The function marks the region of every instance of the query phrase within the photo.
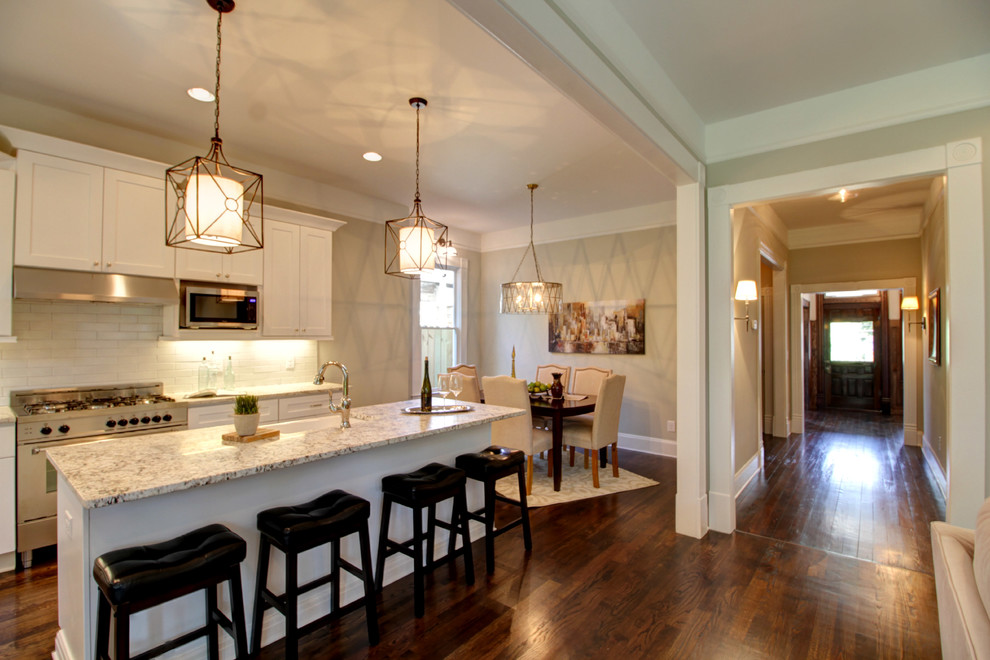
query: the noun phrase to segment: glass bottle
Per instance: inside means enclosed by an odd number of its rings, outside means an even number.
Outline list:
[[[428,412],[432,411],[432,390],[429,375],[429,362],[428,358],[425,358],[424,376],[423,383],[421,390],[421,411]]]
[[[225,366],[223,381],[223,386],[225,390],[232,390],[234,387],[234,382],[235,378],[233,369],[231,356],[229,356]]]
[[[207,358],[204,356],[198,368],[198,389],[203,390],[208,389],[209,383],[209,368],[207,362]]]

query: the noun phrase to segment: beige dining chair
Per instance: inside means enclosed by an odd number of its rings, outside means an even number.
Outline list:
[[[563,386],[563,391],[568,393],[571,373],[571,367],[552,364],[538,365],[535,380],[542,383],[553,384],[552,373],[562,373],[561,382]]]
[[[476,377],[460,373],[463,388],[457,397],[450,397],[461,401],[479,403],[481,402],[481,395],[478,381]]]
[[[448,369],[448,372],[452,372],[461,373],[462,375],[469,376],[474,378],[478,388],[478,394],[476,399],[472,399],[472,401],[479,402],[484,401],[484,395],[480,380],[477,371],[476,365],[460,363],[453,366]]]
[[[532,493],[533,467],[533,458],[535,454],[549,450],[552,445],[552,437],[549,431],[533,428],[529,397],[525,380],[512,378],[508,376],[482,377],[482,382],[487,404],[520,409],[524,410],[526,414],[491,423],[491,444],[521,450],[527,455],[527,495]]]
[[[594,488],[600,488],[598,469],[599,460],[596,454],[598,449],[612,445],[612,472],[614,477],[618,479],[617,437],[619,420],[626,376],[615,374],[604,379],[599,389],[595,416],[591,426],[580,424],[563,427],[563,440],[568,446],[584,448],[586,466],[590,458]]]
[[[602,381],[613,373],[611,369],[604,369],[592,366],[590,367],[578,367],[574,369],[573,376],[569,393],[573,395],[597,395]],[[589,426],[593,423],[594,413],[590,413],[566,418],[564,424],[584,424]],[[569,465],[574,467],[575,452],[574,447],[569,447]]]

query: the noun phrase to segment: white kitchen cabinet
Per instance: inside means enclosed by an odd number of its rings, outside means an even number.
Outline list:
[[[267,220],[265,227],[265,289],[262,301],[263,307],[262,335],[267,337],[332,338],[332,252],[333,230]]]
[[[11,247],[14,241],[14,206],[16,177],[14,171],[16,159],[0,152],[0,245],[7,245],[6,249],[0,250],[0,342],[12,341],[12,323],[13,301],[11,294],[12,290],[13,254]]]
[[[254,250],[233,254],[224,254],[188,249],[176,248],[176,278],[209,282],[261,285],[263,277],[263,250]]]
[[[329,407],[330,393],[326,392],[318,394],[283,398],[278,400],[279,416],[279,422],[301,418],[330,414]]]
[[[193,406],[188,409],[187,423],[189,429],[194,429],[233,424],[233,401],[221,404],[206,406]],[[279,412],[278,399],[264,399],[258,401],[260,417],[259,424],[272,423],[279,421]]]
[[[0,424],[0,571],[12,570],[16,562],[16,529],[15,506],[16,497],[15,482],[15,424]]]
[[[17,159],[17,190],[14,265],[164,277],[174,277],[174,253],[164,243],[164,180],[20,149]]]

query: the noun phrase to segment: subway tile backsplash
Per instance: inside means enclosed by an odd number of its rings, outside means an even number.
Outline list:
[[[210,359],[211,350],[221,364],[231,355],[235,373],[235,386],[270,385],[310,381],[317,370],[317,342],[308,340],[201,341],[159,341],[162,331],[162,308],[155,306],[63,301],[41,302],[15,301],[13,308],[13,334],[18,338],[16,343],[0,343],[0,405],[8,405],[10,391],[19,389],[155,381],[163,381],[166,393],[198,390],[198,367],[204,356]]]

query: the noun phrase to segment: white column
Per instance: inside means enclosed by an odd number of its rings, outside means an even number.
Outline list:
[[[733,349],[733,281],[732,224],[731,211],[723,188],[709,189],[708,256],[708,366],[709,484],[709,516],[711,529],[730,534],[735,528],[734,468]]]
[[[946,286],[941,295],[942,312],[943,366],[946,370],[947,382],[948,492],[946,518],[949,523],[969,528],[975,528],[977,511],[986,497],[987,452],[986,395],[986,362],[985,275],[982,184],[982,147],[979,138],[946,144],[947,182],[946,245]]]
[[[704,337],[706,325],[705,290],[705,237],[703,192],[704,186],[703,170],[699,167],[699,182],[677,187],[677,225],[676,238],[677,280],[676,313],[677,351],[676,371],[677,397],[677,491],[675,502],[675,531],[699,539],[708,532],[706,395],[705,388],[706,362]]]

